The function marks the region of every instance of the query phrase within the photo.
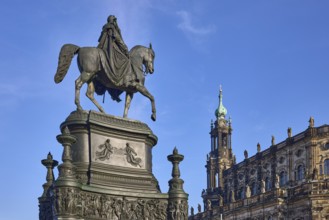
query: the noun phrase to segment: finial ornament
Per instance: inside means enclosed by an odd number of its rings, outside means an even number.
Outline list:
[[[178,164],[184,159],[184,156],[179,154],[178,155],[178,151],[176,147],[175,147],[173,151],[173,154],[167,156],[168,160],[172,162],[173,164],[172,176],[175,180],[175,178],[179,178],[180,177],[180,173]]]
[[[50,151],[47,156],[47,160],[53,160],[53,157]]]
[[[66,126],[63,131],[64,136],[65,135],[69,135],[70,133],[70,131],[67,126]]]
[[[222,102],[222,87],[220,84],[219,100],[219,105],[215,112],[215,116],[218,118],[223,119],[225,119],[226,113],[227,115],[227,110],[224,106]]]
[[[52,185],[55,178],[54,176],[53,169],[58,165],[58,161],[54,160],[52,154],[49,152],[47,156],[47,159],[42,160],[41,162],[47,169],[47,174],[46,178],[47,182],[44,184],[43,185],[44,190],[42,196],[42,197],[46,197],[48,190],[51,186]]]
[[[231,135],[232,129],[232,120],[230,116],[229,115],[228,124],[229,132]]]
[[[310,128],[314,127],[314,118],[311,116],[309,120],[309,127],[312,127]]]
[[[175,210],[177,210],[185,216],[188,216],[188,205],[187,201],[188,197],[188,194],[186,194],[183,188],[183,184],[184,182],[180,177],[179,163],[183,160],[184,156],[180,154],[178,154],[178,150],[175,146],[173,153],[174,154],[168,155],[167,159],[171,162],[173,166],[172,171],[172,179],[169,180],[168,185],[169,183],[169,187],[168,196],[169,194],[168,203],[168,208],[171,209],[174,208],[172,207],[179,208]],[[173,220],[177,218],[167,218]],[[188,219],[186,218],[180,218],[183,219]]]
[[[176,155],[178,154],[178,151],[176,147],[175,147],[173,151],[173,154]]]

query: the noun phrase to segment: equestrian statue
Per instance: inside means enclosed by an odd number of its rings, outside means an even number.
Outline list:
[[[62,46],[59,56],[57,71],[54,78],[55,83],[60,83],[64,78],[67,73],[73,57],[77,54],[78,67],[81,75],[75,80],[75,102],[78,112],[82,110],[80,103],[80,90],[85,82],[88,86],[86,95],[97,107],[101,112],[105,113],[104,109],[101,107],[94,97],[95,92],[99,95],[105,95],[106,91],[110,94],[111,98],[117,102],[121,101],[120,97],[121,93],[126,92],[125,105],[123,117],[127,117],[131,101],[134,93],[138,92],[151,100],[152,111],[151,120],[156,121],[156,111],[154,98],[144,85],[145,81],[145,77],[147,73],[153,74],[154,70],[154,62],[155,54],[150,43],[149,48],[137,45],[129,51],[122,38],[120,29],[118,26],[116,17],[112,15],[108,17],[107,22],[103,27],[98,46],[96,47],[81,47],[71,44],[66,44]]]

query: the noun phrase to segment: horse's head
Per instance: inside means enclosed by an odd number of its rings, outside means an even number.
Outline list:
[[[152,47],[151,43],[149,48],[142,46],[136,46],[131,49],[130,53],[130,57],[132,61],[132,63],[141,67],[142,63],[145,67],[145,73],[150,73],[151,75],[154,71],[154,62],[155,54],[152,48]]]
[[[151,43],[149,48],[142,46],[137,45],[130,50],[129,55],[132,66],[132,70],[135,72],[136,76],[136,81],[139,81],[139,84],[135,85],[135,90],[139,92],[146,97],[150,98],[152,109],[152,113],[151,118],[154,122],[156,119],[156,110],[154,100],[154,98],[144,85],[145,79],[145,74],[147,73],[151,73],[151,75],[154,71],[154,62],[155,54],[152,48],[152,47]],[[145,70],[143,75],[143,65],[145,66]]]
[[[149,48],[147,48],[147,52],[144,57],[143,59],[143,63],[146,69],[145,70],[146,73],[148,73],[152,74],[154,71],[154,62],[155,54],[152,48],[152,44],[151,43]]]

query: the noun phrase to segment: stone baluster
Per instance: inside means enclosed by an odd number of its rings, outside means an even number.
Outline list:
[[[46,197],[47,196],[47,192],[48,190],[52,185],[54,181],[54,176],[53,172],[54,166],[55,168],[58,164],[58,161],[54,160],[53,161],[53,157],[50,152],[49,152],[47,156],[47,159],[42,160],[41,162],[47,169],[46,181],[47,181],[43,186],[44,191],[43,192],[42,197]]]
[[[71,148],[72,144],[76,142],[76,137],[70,134],[69,128],[65,127],[61,135],[56,136],[58,142],[64,147],[62,158],[63,163],[58,166],[59,174],[59,180],[66,179],[70,179],[74,178],[75,171],[74,166],[72,163],[72,155]]]
[[[175,147],[172,154],[167,157],[170,162],[172,162],[173,166],[172,171],[172,179],[168,182],[169,184],[169,188],[168,195],[169,193],[168,206],[168,219],[172,220],[176,220],[178,219],[183,220],[187,220],[188,218],[188,194],[186,194],[183,188],[183,184],[184,182],[180,177],[179,163],[184,159],[184,155],[178,154],[177,148]]]
[[[38,198],[39,202],[39,219],[52,219],[51,215],[52,213],[52,205],[51,200],[52,202],[51,194],[53,194],[48,191],[52,189],[52,187],[54,182],[54,178],[53,169],[58,165],[58,161],[54,160],[53,161],[53,157],[50,152],[49,152],[47,156],[47,159],[42,160],[41,162],[47,169],[46,181],[47,181],[43,186],[43,192],[42,196]]]

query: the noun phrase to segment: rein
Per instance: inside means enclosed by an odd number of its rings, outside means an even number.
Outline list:
[[[147,76],[148,72],[145,68],[145,71],[143,71],[143,75],[146,76]]]

